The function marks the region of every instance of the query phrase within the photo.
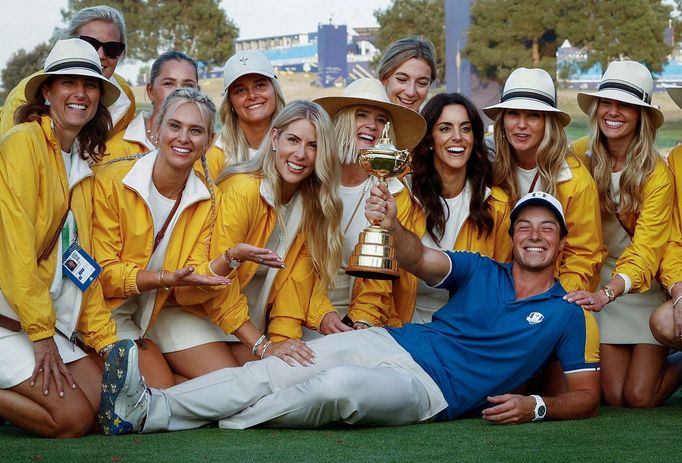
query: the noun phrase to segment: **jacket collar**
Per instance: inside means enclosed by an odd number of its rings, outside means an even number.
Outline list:
[[[262,177],[262,180],[260,184],[260,194],[261,196],[271,208],[275,208],[275,196],[273,188],[269,181],[266,177]]]
[[[94,175],[87,160],[82,159],[77,153],[77,146],[78,142],[76,141],[72,150],[71,171],[66,173],[69,185],[69,189],[73,189],[73,187],[85,179]],[[57,152],[61,162],[61,146],[54,132],[53,123],[51,117],[42,117],[40,124],[46,140],[56,154]]]
[[[562,183],[568,181],[572,179],[572,173],[568,164],[565,158],[562,162],[561,168],[559,171],[557,178],[557,183]]]
[[[138,159],[123,179],[123,184],[127,187],[135,191],[148,203],[151,195],[151,181],[153,169],[158,154],[158,150],[154,150]],[[203,200],[210,199],[210,193],[205,185],[196,175],[192,169],[187,180],[180,204],[181,209],[189,204]]]
[[[149,116],[149,112],[142,111],[132,120],[126,129],[123,138],[124,140],[139,143],[145,146],[150,151],[156,149],[155,147],[147,137],[146,129],[144,121],[144,117]]]

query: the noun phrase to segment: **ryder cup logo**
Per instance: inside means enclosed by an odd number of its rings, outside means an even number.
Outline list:
[[[526,318],[527,322],[532,325],[533,324],[537,324],[543,321],[544,317],[544,315],[538,312],[531,312]]]

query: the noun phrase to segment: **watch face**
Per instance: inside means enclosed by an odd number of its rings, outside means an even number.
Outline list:
[[[544,405],[540,405],[537,410],[537,416],[541,418],[545,416],[546,412],[546,406]]]
[[[233,269],[238,269],[240,266],[241,264],[242,263],[236,260],[230,260],[229,265],[229,267]]]

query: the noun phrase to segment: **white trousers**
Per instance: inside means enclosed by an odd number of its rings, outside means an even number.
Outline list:
[[[447,406],[441,391],[429,376],[412,358],[383,328],[373,328],[327,336],[307,343],[317,355],[315,364],[307,367],[299,365],[292,367],[276,357],[248,363],[242,367],[222,369],[164,390],[152,389],[149,409],[143,432],[171,431],[195,428],[219,420],[221,427],[241,429],[261,424],[291,427],[315,427],[334,422],[369,425],[398,425],[422,422],[430,419]]]

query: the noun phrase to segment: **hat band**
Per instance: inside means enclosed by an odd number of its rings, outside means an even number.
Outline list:
[[[89,62],[77,61],[69,61],[67,62],[63,62],[55,65],[46,69],[45,68],[45,72],[53,72],[69,68],[85,68],[93,71],[102,76],[101,68],[94,64]]]
[[[599,90],[613,89],[620,90],[624,91],[649,104],[651,104],[651,96],[639,88],[626,83],[610,81],[605,81],[599,85]]]
[[[532,99],[537,100],[544,103],[556,108],[556,104],[554,99],[548,96],[535,93],[531,92],[516,91],[514,92],[510,92],[502,95],[501,99],[501,103],[514,98],[521,98]]]

